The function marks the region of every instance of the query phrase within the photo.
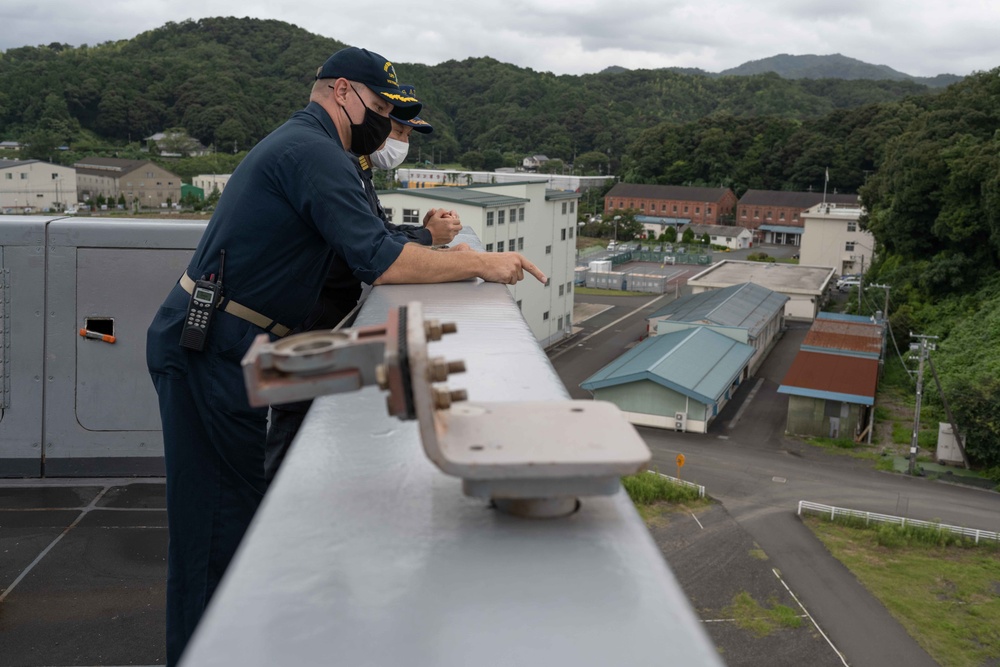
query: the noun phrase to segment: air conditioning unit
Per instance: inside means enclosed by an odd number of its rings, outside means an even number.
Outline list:
[[[680,431],[686,431],[686,413],[682,412],[676,412],[675,415],[675,430]]]

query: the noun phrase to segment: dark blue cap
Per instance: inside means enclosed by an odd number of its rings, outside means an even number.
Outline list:
[[[328,79],[343,78],[362,84],[388,100],[394,107],[392,115],[400,119],[408,120],[413,118],[420,112],[421,106],[416,97],[401,92],[393,65],[381,55],[356,47],[347,47],[333,54],[317,71],[316,79]]]
[[[390,118],[403,125],[412,127],[414,131],[426,134],[433,132],[433,128],[431,124],[415,115],[411,118],[407,120],[399,118],[394,111],[390,114]],[[399,84],[399,90],[401,95],[417,99],[415,88],[412,84]]]

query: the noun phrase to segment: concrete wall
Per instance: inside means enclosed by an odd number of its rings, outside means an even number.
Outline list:
[[[27,162],[14,165],[6,165],[0,160],[0,210],[10,209],[14,212],[23,212],[27,207],[37,213],[68,206],[77,202],[77,178],[75,170],[68,167],[37,161]]]
[[[790,434],[824,437],[852,438],[866,427],[867,410],[865,406],[822,399],[790,395],[789,400],[786,432]],[[835,434],[831,427],[831,419],[839,420],[839,432]]]

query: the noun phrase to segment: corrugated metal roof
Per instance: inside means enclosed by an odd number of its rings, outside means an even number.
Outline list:
[[[789,297],[753,283],[743,283],[723,288],[703,292],[679,299],[656,311],[649,319],[663,319],[671,321],[704,323],[748,329],[751,337],[756,337],[777,312],[782,311]]]
[[[804,192],[757,190],[750,189],[739,199],[739,205],[752,205],[797,208],[805,209],[824,201],[824,196],[822,192]],[[825,198],[827,202],[833,203],[858,204],[858,195],[850,194],[827,194]]]
[[[837,400],[866,405],[873,405],[877,383],[879,364],[878,360],[874,359],[813,352],[802,350],[797,355],[778,390],[779,393]]]
[[[652,381],[708,405],[715,403],[742,371],[754,353],[754,349],[704,327],[649,338],[633,348],[583,382],[580,386],[591,391],[605,387],[614,386],[645,380]]]
[[[605,198],[620,197],[629,197],[649,199],[662,199],[682,201],[694,201],[710,203],[719,203],[729,190],[725,188],[688,187],[684,186],[641,184],[616,183],[607,194]]]
[[[817,319],[813,323],[802,344],[802,350],[822,350],[839,351],[859,354],[877,359],[881,356],[883,332],[881,326],[876,324],[845,321],[829,319]]]
[[[23,166],[32,163],[41,162],[40,160],[34,159],[27,160],[0,160],[0,169]]]
[[[824,319],[871,324],[875,323],[871,316],[856,315],[843,313],[825,312],[821,312],[817,314],[817,319]]]

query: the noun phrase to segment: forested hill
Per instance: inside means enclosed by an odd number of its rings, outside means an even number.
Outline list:
[[[250,147],[304,104],[315,68],[343,44],[276,20],[216,18],[169,24],[129,40],[76,48],[59,44],[11,49],[0,55],[0,138],[32,143],[39,148],[66,144],[85,149],[137,140],[166,128],[182,127],[205,145]],[[482,58],[431,66],[396,63],[402,81],[415,83],[427,107],[426,117],[440,130],[421,145],[446,162],[471,149],[535,153],[566,159],[593,149],[616,155],[645,128],[664,122],[687,122],[717,113],[743,117],[771,115],[792,119],[818,117],[835,110],[927,93],[928,88],[906,81],[793,81],[771,74],[742,77],[707,78],[663,70],[609,72],[579,76],[557,76]]]
[[[896,70],[885,65],[875,65],[839,54],[823,55],[798,55],[780,54],[767,58],[748,62],[736,67],[722,71],[720,75],[750,75],[773,72],[785,78],[794,79],[806,78],[813,79],[834,78],[852,80],[860,79],[910,81],[933,87],[945,87],[962,79],[959,75],[943,74],[933,77],[916,77]]]

